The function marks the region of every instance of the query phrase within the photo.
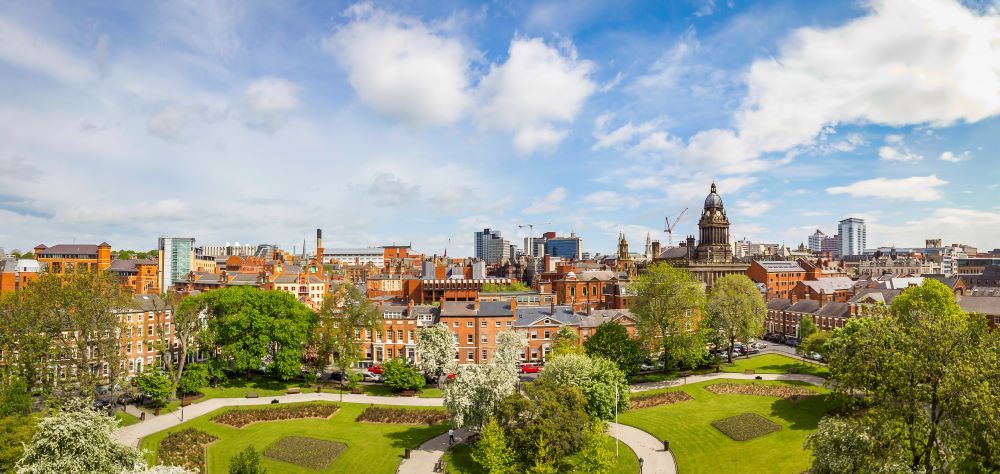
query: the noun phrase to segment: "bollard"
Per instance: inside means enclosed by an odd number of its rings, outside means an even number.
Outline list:
[[[403,454],[404,459],[408,459],[410,458],[411,450],[410,448],[405,448],[404,451],[404,456]]]
[[[663,449],[665,451],[669,451],[669,441],[665,439],[663,441],[662,439]]]

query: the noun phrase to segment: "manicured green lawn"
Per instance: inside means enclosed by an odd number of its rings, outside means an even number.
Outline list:
[[[628,411],[618,417],[620,422],[643,429],[658,438],[669,440],[680,472],[693,473],[742,472],[750,466],[756,472],[772,472],[779,473],[802,472],[809,467],[810,457],[803,445],[807,435],[816,429],[819,419],[833,407],[825,389],[800,382],[784,381],[714,380],[649,393],[683,390],[695,399],[670,405]],[[774,385],[790,384],[803,386],[822,394],[797,401],[789,401],[772,397],[741,395],[716,395],[702,388],[711,383],[752,383]],[[780,425],[780,431],[747,441],[736,442],[712,426],[710,422],[743,413],[756,413]]]
[[[745,370],[752,369],[759,373],[790,373],[790,371],[797,371],[797,373],[814,375],[826,378],[829,376],[826,366],[812,363],[808,363],[789,357],[783,355],[770,353],[761,355],[753,356],[749,358],[734,358],[734,364],[724,363],[720,365],[720,369],[725,372],[730,372],[741,373]]]
[[[304,436],[341,442],[347,445],[347,449],[324,471],[311,470],[287,463],[262,457],[262,467],[273,473],[314,473],[318,472],[381,473],[389,474],[395,472],[401,460],[404,448],[415,448],[428,439],[447,431],[448,424],[425,426],[370,423],[361,423],[354,421],[367,405],[342,403],[338,412],[328,419],[302,419],[283,421],[253,423],[240,429],[212,422],[211,418],[217,414],[239,407],[226,407],[169,429],[146,437],[140,443],[141,448],[148,451],[147,458],[151,463],[155,461],[159,442],[170,433],[191,427],[212,434],[220,439],[208,447],[208,473],[227,473],[230,459],[249,445],[260,451],[264,450],[285,436]]]
[[[123,427],[135,424],[139,422],[139,418],[133,415],[126,412],[120,411],[116,411],[115,415],[120,421],[120,427]]]
[[[471,458],[471,447],[466,444],[460,444],[455,446],[451,451],[445,454],[444,458],[448,463],[448,474],[471,474],[483,472],[482,468]],[[611,472],[625,474],[632,474],[638,472],[638,458],[630,448],[624,443],[619,443],[619,457],[617,465],[613,468]],[[613,455],[615,451],[615,439],[609,436],[606,440],[606,445]],[[575,461],[574,457],[570,457],[570,462]]]

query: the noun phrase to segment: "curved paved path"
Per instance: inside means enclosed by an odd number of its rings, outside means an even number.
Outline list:
[[[701,382],[709,380],[722,379],[754,380],[759,376],[763,380],[771,380],[800,381],[809,383],[813,385],[824,386],[826,382],[824,378],[812,375],[804,374],[749,374],[720,372],[700,375],[693,375],[683,378],[660,382],[653,382],[631,385],[631,393],[642,392],[656,389],[679,386]]]
[[[663,450],[663,445],[661,441],[645,431],[631,426],[614,423],[609,423],[609,433],[631,448],[638,458],[643,460],[642,473],[647,474],[675,474],[677,470],[675,461],[672,452]]]

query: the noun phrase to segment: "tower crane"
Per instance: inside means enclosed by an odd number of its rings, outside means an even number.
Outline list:
[[[680,212],[672,223],[667,216],[665,219],[665,228],[664,232],[668,233],[668,246],[672,248],[672,236],[673,230],[679,221],[684,215],[688,210],[688,208],[686,208]]]
[[[518,225],[519,228],[522,229],[526,227],[529,228],[529,246],[532,247],[534,246],[533,237],[533,228],[536,226],[549,225],[553,224],[550,222],[543,223],[534,223]],[[526,254],[529,255],[534,256],[534,248],[529,248],[531,249],[526,249]]]

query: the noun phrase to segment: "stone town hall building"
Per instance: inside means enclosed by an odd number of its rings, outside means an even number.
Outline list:
[[[704,207],[699,222],[699,237],[697,245],[693,236],[688,236],[685,242],[676,247],[669,248],[661,252],[654,260],[667,262],[674,266],[686,268],[707,286],[711,287],[717,279],[730,274],[745,274],[750,265],[735,262],[729,238],[729,223],[721,196],[717,192],[717,185],[713,182],[704,203]]]

